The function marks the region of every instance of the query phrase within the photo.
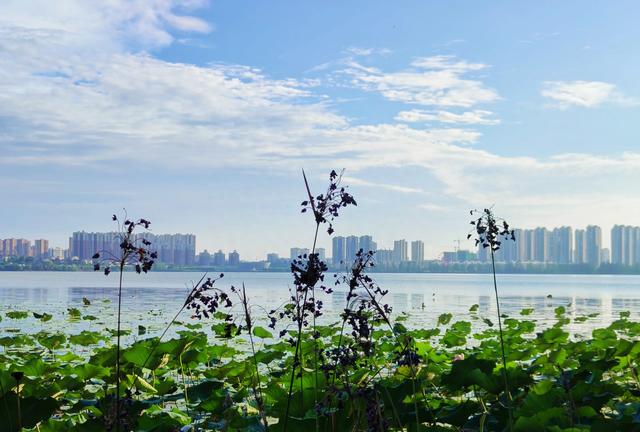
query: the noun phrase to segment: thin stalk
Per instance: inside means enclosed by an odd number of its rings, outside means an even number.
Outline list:
[[[507,363],[505,351],[503,332],[502,328],[500,306],[496,275],[494,252],[491,248],[491,254],[494,289],[496,297],[496,303],[498,319],[499,332],[501,348],[501,353],[503,365],[503,374],[505,386],[505,389],[509,405],[508,410],[510,430],[513,430],[513,419],[511,409],[511,396],[507,372]]]
[[[17,399],[16,397],[17,403],[17,417],[18,415],[17,422],[18,430],[22,430],[22,417],[21,408],[20,395],[21,391],[20,386],[20,380],[16,380],[17,384]]]
[[[118,300],[117,325],[117,346],[116,369],[116,411],[117,427],[116,425],[117,432],[120,432],[120,413],[121,409],[120,404],[120,355],[121,343],[120,339],[121,327],[121,314],[122,292],[123,275],[125,263],[125,258],[123,257],[120,263],[120,272],[119,279]]]
[[[169,329],[174,323],[178,317],[188,304],[188,301],[193,293],[200,285],[205,278],[207,274],[206,272],[199,281],[194,287],[191,291],[187,297],[186,301],[184,303],[168,324],[150,351],[145,360],[140,368],[142,370],[146,365],[149,360],[159,345]],[[135,384],[135,380],[128,389],[131,390]]]
[[[286,432],[288,423],[291,399],[295,377],[295,372],[299,358],[299,353],[301,345],[302,327],[303,321],[304,309],[306,302],[308,292],[308,288],[304,294],[302,306],[298,313],[298,332],[291,377],[288,393],[283,430]],[[320,223],[316,221],[316,226],[313,245],[312,253],[315,253],[316,246]],[[317,405],[317,349],[316,352],[316,393],[315,397]],[[315,313],[313,318],[314,334],[315,332]],[[316,414],[316,425],[318,428],[317,418]],[[301,394],[301,398],[303,398],[303,394]],[[307,189],[309,192],[308,185],[307,185]],[[306,182],[306,176],[305,178],[305,184]],[[302,378],[301,380],[301,386],[302,384]],[[314,295],[312,291],[312,296]],[[311,196],[310,191],[309,194]]]
[[[258,406],[266,432],[268,429],[268,422],[267,420],[263,402],[264,401],[261,388],[261,384],[258,361],[257,361],[254,341],[252,333],[252,323],[249,311],[245,287],[243,282],[243,291],[242,302],[245,314],[245,319],[249,336],[252,351],[252,355],[254,362],[258,392],[254,387],[254,393],[256,393],[256,401]]]
[[[12,417],[9,410],[8,403],[5,397],[4,398],[5,394],[4,385],[3,386],[2,381],[0,378],[0,392],[2,393],[4,404],[5,410],[7,415],[7,419],[8,419],[10,424],[12,424]]]

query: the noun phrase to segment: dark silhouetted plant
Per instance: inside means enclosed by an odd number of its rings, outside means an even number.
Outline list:
[[[513,429],[513,418],[511,410],[511,398],[512,400],[507,372],[507,361],[506,357],[499,296],[497,284],[495,261],[495,254],[500,248],[503,241],[516,240],[514,230],[510,229],[509,225],[506,220],[497,218],[489,207],[481,211],[475,210],[470,211],[471,216],[476,216],[476,218],[470,222],[474,227],[472,233],[468,234],[468,239],[472,238],[475,234],[475,243],[476,247],[481,247],[488,250],[491,258],[494,289],[496,298],[497,316],[502,359],[505,390],[509,405],[508,409],[509,415],[510,429]]]
[[[297,338],[293,343],[295,347],[283,431],[287,430],[291,399],[298,367],[301,375],[300,354],[303,329],[310,324],[307,320],[311,317],[313,325],[312,336],[314,340],[315,404],[318,405],[318,352],[316,340],[319,336],[315,326],[316,318],[321,315],[322,302],[316,300],[315,293],[316,287],[328,293],[332,290],[323,284],[324,278],[324,273],[328,268],[316,252],[316,247],[320,225],[327,224],[327,232],[330,236],[334,232],[333,222],[339,215],[339,210],[350,205],[357,205],[355,199],[347,192],[346,187],[341,186],[342,175],[332,170],[329,176],[329,185],[325,193],[316,196],[312,194],[304,169],[303,176],[308,199],[301,203],[303,213],[311,211],[314,217],[315,225],[315,230],[312,249],[311,253],[302,255],[293,260],[291,264],[291,272],[294,278],[294,291],[291,296],[291,302],[281,313],[281,317],[288,316],[297,326]],[[320,428],[316,414],[316,429]]]
[[[147,219],[131,220],[125,217],[125,221],[121,224],[118,218],[114,213],[112,220],[118,223],[119,252],[115,254],[111,251],[98,251],[93,255],[94,265],[94,272],[103,269],[105,276],[109,276],[112,267],[116,267],[119,272],[117,320],[116,387],[116,427],[119,432],[121,428],[121,408],[120,385],[121,380],[120,371],[121,361],[120,357],[121,351],[121,318],[123,277],[126,268],[133,268],[137,274],[150,272],[158,253],[149,249],[151,242],[135,232],[138,227],[149,230],[150,223]]]

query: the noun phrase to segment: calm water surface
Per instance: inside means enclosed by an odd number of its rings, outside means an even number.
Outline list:
[[[0,272],[0,333],[4,335],[12,331],[38,332],[46,325],[56,325],[70,333],[89,328],[114,327],[118,274],[106,277],[100,273],[82,272]],[[544,326],[554,321],[554,307],[566,306],[570,317],[592,314],[599,314],[584,324],[571,324],[574,332],[583,333],[597,325],[605,325],[618,318],[620,311],[631,311],[631,319],[640,319],[640,276],[570,275],[498,275],[502,312],[517,317],[522,308],[534,308],[535,312],[530,316]],[[410,314],[409,325],[414,326],[431,326],[442,312],[452,313],[456,319],[468,319],[470,306],[478,304],[478,316],[493,318],[496,314],[491,275],[451,274],[389,274],[379,273],[372,275],[382,288],[390,290],[385,300],[393,307],[395,313],[406,312]],[[190,287],[201,277],[202,273],[174,272],[152,272],[146,275],[126,273],[124,277],[123,308],[125,326],[135,329],[141,322],[148,327],[148,335],[159,331],[181,306]],[[223,289],[244,282],[256,317],[265,315],[264,311],[280,307],[288,298],[291,279],[289,273],[228,273],[216,284]],[[345,290],[338,287],[333,294],[323,296],[326,322],[334,322],[345,303]],[[55,315],[50,323],[42,323],[32,317],[24,320],[7,319],[5,313],[10,310],[24,310]],[[72,322],[66,319],[69,307],[75,307],[95,319]],[[193,322],[186,310],[181,317],[182,322]],[[83,306],[83,297],[92,301],[90,306]],[[327,283],[333,283],[330,276]]]

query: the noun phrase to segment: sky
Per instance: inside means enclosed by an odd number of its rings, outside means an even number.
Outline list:
[[[359,205],[345,210],[335,224],[336,235],[373,235],[380,247],[391,247],[394,239],[424,240],[426,257],[435,258],[467,237],[470,209],[490,207],[516,227],[602,225],[606,243],[613,224],[640,224],[640,105],[639,4],[634,1],[493,1],[375,1],[113,0],[96,2],[80,0],[4,0],[0,5],[0,237],[48,238],[53,246],[65,246],[72,231],[112,231],[112,213],[148,218],[155,233],[196,233],[198,250],[239,250],[243,259],[258,259],[273,251],[286,256],[291,246],[309,247],[313,240],[314,220],[299,210],[305,196],[302,169],[308,174],[313,192],[323,192],[331,169],[345,169],[343,181]],[[330,248],[330,237],[323,233],[318,244]]]

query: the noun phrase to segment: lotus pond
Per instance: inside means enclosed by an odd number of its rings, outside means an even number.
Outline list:
[[[129,308],[129,318],[122,331],[125,343],[121,355],[122,399],[121,430],[150,431],[259,431],[263,430],[374,431],[476,431],[516,430],[521,431],[640,430],[640,382],[638,375],[640,325],[624,308],[625,302],[613,303],[614,309],[571,297],[539,296],[527,307],[506,297],[503,320],[509,392],[505,391],[495,312],[486,301],[455,302],[448,313],[429,291],[419,298],[402,289],[388,294],[394,309],[390,323],[371,317],[371,333],[352,333],[353,324],[339,318],[346,292],[339,290],[323,297],[327,312],[319,319],[314,333],[305,329],[294,376],[296,328],[279,321],[272,329],[267,315],[272,306],[255,291],[249,291],[253,322],[248,332],[237,302],[233,308],[196,321],[186,309],[160,342],[159,331],[175,311],[140,307],[133,299],[144,291],[125,291],[123,309]],[[0,341],[0,431],[90,431],[117,430],[114,407],[116,349],[113,297],[103,290],[82,290],[80,295],[55,305],[17,300],[3,302]]]

